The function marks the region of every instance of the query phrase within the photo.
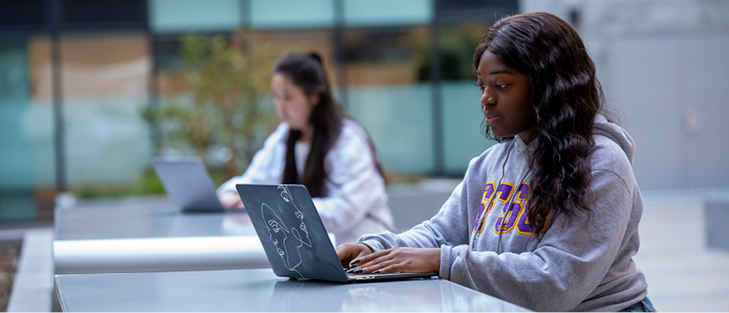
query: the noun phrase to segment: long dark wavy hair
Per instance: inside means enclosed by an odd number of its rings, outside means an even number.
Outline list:
[[[503,18],[490,27],[477,47],[474,58],[474,67],[478,68],[483,53],[488,50],[495,55],[508,67],[528,76],[531,87],[531,101],[536,114],[535,146],[529,160],[531,174],[528,219],[535,235],[545,229],[549,212],[564,213],[570,216],[579,211],[590,212],[588,197],[590,191],[591,167],[587,157],[594,143],[592,132],[596,114],[603,113],[604,97],[601,86],[596,77],[596,69],[578,33],[565,21],[554,15],[542,12],[522,14]],[[486,136],[499,142],[503,142],[514,138],[499,138],[493,135],[489,126],[484,124]]]
[[[283,172],[282,184],[301,184],[305,185],[312,197],[324,197],[328,195],[325,182],[328,175],[324,166],[324,161],[327,153],[334,144],[341,133],[344,118],[351,119],[334,100],[331,94],[330,88],[320,55],[314,51],[309,53],[288,53],[279,59],[274,68],[274,73],[279,73],[285,75],[297,86],[303,89],[307,96],[318,94],[320,100],[311,113],[309,120],[314,129],[314,133],[309,153],[306,159],[302,177],[299,179],[295,158],[295,144],[301,137],[301,131],[290,129],[286,143],[285,165]],[[369,143],[375,165],[380,174],[384,178],[383,172],[373,144],[370,140]]]

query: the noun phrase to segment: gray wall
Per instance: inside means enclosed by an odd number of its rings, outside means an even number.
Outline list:
[[[729,141],[726,137],[729,131],[729,36],[700,34],[695,36],[665,36],[626,38],[616,39],[609,44],[609,64],[611,93],[617,107],[625,114],[623,125],[633,136],[638,146],[634,164],[636,177],[641,185],[647,188],[704,188],[729,186]]]
[[[610,108],[620,119],[620,124],[632,135],[637,145],[634,167],[636,177],[642,189],[667,189],[729,187],[729,139],[725,138],[729,131],[729,17],[729,1],[644,0],[626,1],[613,0],[595,1],[553,0],[541,1],[525,0],[520,3],[523,12],[546,11],[557,15],[575,24],[596,64]]]

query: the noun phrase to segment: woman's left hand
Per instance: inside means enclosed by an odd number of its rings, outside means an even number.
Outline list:
[[[354,265],[358,270],[361,269],[358,273],[393,273],[397,272],[408,273],[415,273],[438,272],[440,268],[440,248],[418,248],[396,247],[394,248],[380,251],[361,257]]]

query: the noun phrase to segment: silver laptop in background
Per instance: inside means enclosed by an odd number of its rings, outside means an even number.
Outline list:
[[[238,184],[236,188],[243,202],[275,275],[295,279],[313,279],[344,283],[355,282],[397,280],[415,278],[427,278],[438,275],[438,273],[398,273],[376,274],[347,274],[337,256],[331,241],[306,188],[302,185],[272,185]]]
[[[216,212],[223,211],[224,207],[220,202],[216,194],[216,189],[202,161],[198,159],[186,159],[180,160],[156,159],[151,162],[154,169],[161,181],[165,189],[168,196],[174,205],[186,212]]]

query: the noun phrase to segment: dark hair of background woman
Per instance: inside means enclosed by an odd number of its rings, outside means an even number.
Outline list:
[[[588,159],[589,151],[594,144],[592,133],[596,113],[603,112],[604,97],[601,86],[596,77],[596,69],[576,31],[565,20],[548,13],[532,13],[508,17],[497,21],[486,33],[475,50],[474,64],[477,69],[483,53],[488,49],[508,67],[528,76],[531,86],[531,101],[536,113],[535,149],[529,160],[531,173],[528,220],[536,235],[545,229],[547,216],[550,210],[570,216],[578,211],[590,212],[588,199],[591,176],[591,167]],[[487,124],[484,131],[487,137],[502,142],[513,138],[495,138]]]
[[[324,166],[324,160],[328,151],[335,143],[341,132],[344,118],[349,118],[339,105],[333,99],[321,58],[315,51],[308,54],[300,53],[289,53],[280,58],[274,68],[274,73],[280,73],[285,75],[297,86],[301,87],[307,96],[314,94],[319,94],[320,102],[314,107],[309,120],[314,129],[314,133],[309,154],[305,162],[305,167],[303,171],[303,177],[299,179],[295,159],[295,145],[301,136],[301,132],[297,130],[290,130],[286,144],[286,153],[282,184],[301,184],[305,185],[312,197],[326,197],[327,193],[325,181],[328,176]],[[384,177],[374,146],[370,140],[369,144],[376,167],[379,173]]]

